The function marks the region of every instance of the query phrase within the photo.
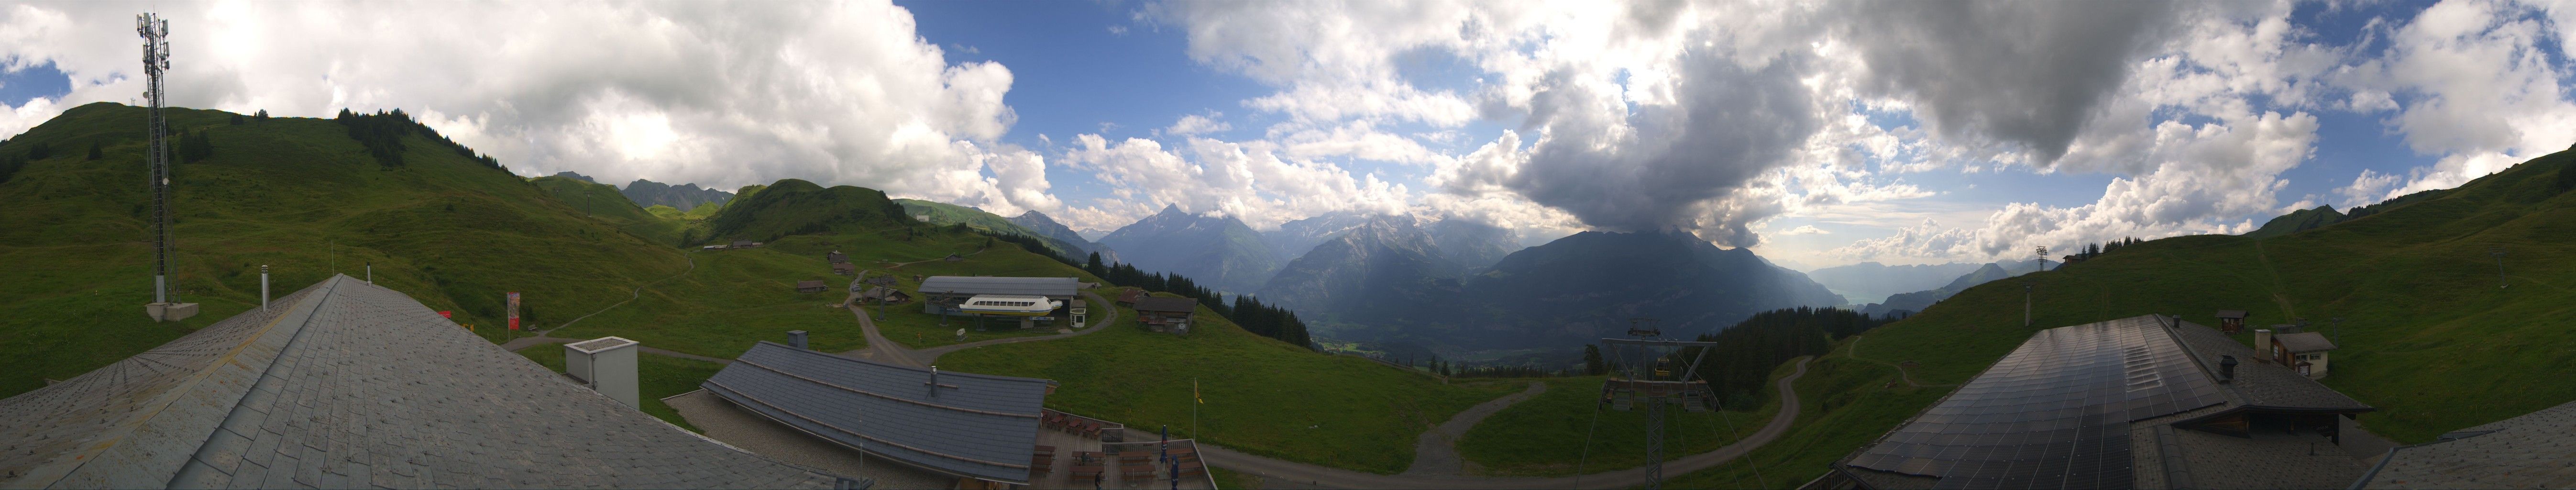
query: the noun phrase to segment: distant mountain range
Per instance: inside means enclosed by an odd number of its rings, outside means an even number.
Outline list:
[[[1366,233],[1389,237],[1367,252],[1378,284],[1362,283],[1356,299],[1324,301],[1350,308],[1323,321],[1337,338],[1444,346],[1457,350],[1569,349],[1605,337],[1624,335],[1632,318],[1654,318],[1666,337],[1684,337],[1717,331],[1761,311],[1800,306],[1832,306],[1844,300],[1798,272],[1772,265],[1745,249],[1721,249],[1687,232],[1584,232],[1509,254],[1485,270],[1462,276],[1453,287],[1439,271],[1463,267],[1418,249],[1425,235],[1366,228]],[[1341,250],[1327,241],[1306,258],[1321,258]],[[1367,297],[1400,290],[1395,298]]]
[[[701,188],[694,184],[669,185],[642,179],[637,179],[620,189],[629,199],[641,206],[667,205],[685,212],[702,205],[723,205],[735,197],[733,193],[707,188]]]
[[[1891,295],[1881,302],[1862,305],[1859,311],[1870,316],[1883,317],[1895,314],[1918,312],[1969,288],[1989,282],[2049,269],[2054,262],[2042,259],[2035,259],[2026,261],[2007,261],[1983,264],[1971,272],[1957,277],[1941,287],[1925,290]]]
[[[1100,253],[1105,262],[1112,263],[1123,262],[1122,257],[1114,250],[1078,233],[1041,212],[1030,210],[1007,220],[1030,231],[1043,238],[1074,245],[1080,250],[1068,257],[1077,260],[1086,260],[1088,253]]]
[[[1229,216],[1206,216],[1185,212],[1173,205],[1102,237],[1099,242],[1121,252],[1125,262],[1146,271],[1177,273],[1220,291],[1238,293],[1258,290],[1284,263],[1261,236],[1239,220]]]
[[[1430,232],[1409,216],[1364,216],[1359,223],[1315,244],[1276,273],[1259,292],[1262,299],[1300,311],[1301,317],[1332,318],[1384,318],[1400,315],[1407,309],[1449,300],[1443,296],[1456,293],[1468,267],[1445,254]]]
[[[667,205],[685,213],[700,205],[713,204],[722,205],[734,197],[733,193],[707,188],[701,188],[694,184],[685,184],[673,186],[639,178],[618,191],[640,208],[656,205]],[[551,175],[591,183],[598,183],[594,178],[571,171],[564,171]]]
[[[1819,269],[1807,272],[1810,278],[1853,301],[1866,301],[1891,295],[1939,288],[1962,275],[1974,272],[1985,264],[1967,263],[1923,264],[1889,266],[1874,261]]]

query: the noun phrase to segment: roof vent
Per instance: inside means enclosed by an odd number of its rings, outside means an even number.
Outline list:
[[[2219,364],[2220,368],[2219,379],[2219,383],[2232,383],[2239,362],[2233,355],[2223,355]]]
[[[802,350],[808,349],[807,335],[807,331],[802,330],[788,331],[789,339],[789,345],[795,348]]]
[[[611,336],[585,341],[565,344],[567,374],[594,390],[631,407],[639,407],[636,351],[639,343],[619,337]]]

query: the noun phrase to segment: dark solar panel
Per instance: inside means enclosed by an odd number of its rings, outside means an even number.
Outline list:
[[[1935,488],[2121,488],[2131,486],[2128,422],[2209,406],[2223,401],[2222,395],[2155,318],[2145,316],[2041,331],[1984,373],[1850,461],[1850,466],[1940,478]]]

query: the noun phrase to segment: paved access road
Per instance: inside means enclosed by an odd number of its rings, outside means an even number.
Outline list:
[[[1202,442],[1198,445],[1201,455],[1210,465],[1261,476],[1269,480],[1324,487],[1386,489],[1438,489],[1461,488],[1501,489],[1626,488],[1644,486],[1647,472],[1643,467],[1573,477],[1523,478],[1406,475],[1381,475],[1254,456]],[[1713,467],[1741,456],[1782,436],[1794,421],[1802,406],[1792,384],[1805,373],[1809,358],[1801,358],[1791,375],[1777,382],[1783,401],[1779,413],[1761,429],[1745,439],[1710,452],[1691,455],[1667,462],[1663,468],[1663,475],[1675,476]],[[1129,428],[1129,440],[1149,440],[1156,436]]]

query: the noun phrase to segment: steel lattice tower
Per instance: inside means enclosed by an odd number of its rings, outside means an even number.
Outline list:
[[[1604,338],[1601,342],[1620,368],[1613,378],[1605,381],[1600,402],[1624,411],[1640,403],[1647,405],[1647,442],[1646,489],[1660,489],[1664,459],[1665,404],[1679,403],[1691,411],[1712,409],[1714,395],[1705,381],[1699,381],[1697,369],[1716,342],[1663,340],[1653,318],[1632,319],[1632,327],[1628,333],[1637,339]],[[1698,348],[1697,354],[1685,359],[1682,349]],[[1659,364],[1677,364],[1667,368]]]
[[[167,278],[169,271],[169,256],[173,247],[170,211],[170,150],[166,141],[167,123],[163,110],[164,104],[163,76],[169,66],[168,22],[151,13],[138,15],[136,26],[138,34],[145,40],[143,60],[148,84],[144,97],[147,102],[147,138],[146,159],[152,192],[155,259],[153,266],[155,303],[171,303]]]

